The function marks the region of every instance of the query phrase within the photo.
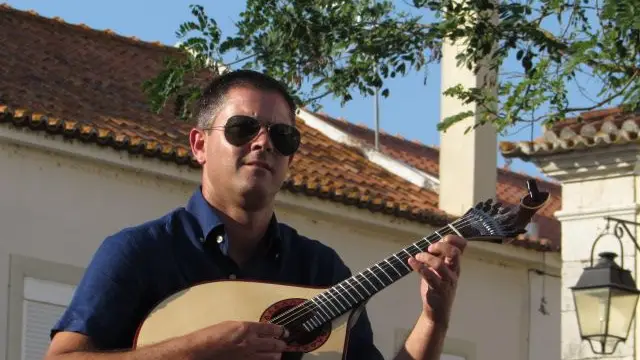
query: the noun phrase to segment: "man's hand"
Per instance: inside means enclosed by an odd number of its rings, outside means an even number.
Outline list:
[[[280,360],[287,344],[279,338],[287,335],[283,326],[266,323],[226,321],[194,332],[187,335],[170,339],[159,343],[141,347],[131,351],[101,351],[95,348],[92,341],[88,336],[73,332],[60,332],[54,336],[46,356],[45,360],[125,360],[148,359],[172,359],[181,360],[214,359],[237,360],[243,359],[270,360]]]
[[[413,258],[409,258],[409,265],[422,276],[420,291],[423,304],[423,315],[429,322],[438,327],[448,328],[451,310],[456,292],[458,279],[460,275],[460,256],[463,252],[467,244],[466,240],[458,236],[448,235],[440,241],[429,246],[426,252],[420,253]]]
[[[266,360],[271,359],[275,360],[281,358],[282,354],[287,344],[279,338],[286,336],[285,330],[282,326],[266,323],[244,322],[226,321],[201,330],[194,334],[196,338],[196,356],[193,358],[200,358],[204,359],[215,358],[234,360],[247,359]]]

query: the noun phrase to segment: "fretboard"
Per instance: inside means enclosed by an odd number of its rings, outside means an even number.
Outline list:
[[[429,236],[418,241],[382,260],[368,268],[346,279],[309,300],[315,306],[315,315],[309,319],[304,326],[308,331],[336,318],[366,301],[379,292],[413,271],[408,262],[409,257],[425,251],[429,245],[442,239],[446,234],[459,232],[449,225]]]

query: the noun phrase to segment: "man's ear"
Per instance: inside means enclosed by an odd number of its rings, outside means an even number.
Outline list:
[[[189,141],[192,154],[195,159],[200,165],[204,164],[206,160],[205,151],[205,144],[206,144],[204,131],[200,129],[196,128],[191,128],[189,135]]]

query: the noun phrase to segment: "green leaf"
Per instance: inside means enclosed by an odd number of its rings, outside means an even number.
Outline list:
[[[561,0],[515,1],[465,0],[459,1],[413,0],[414,14],[400,11],[393,0],[355,0],[347,1],[325,0],[247,0],[246,7],[235,20],[236,30],[223,36],[215,20],[199,5],[190,5],[192,17],[177,27],[176,36],[181,42],[180,53],[168,60],[156,76],[143,84],[150,108],[158,112],[171,103],[178,118],[190,120],[189,104],[197,99],[202,80],[219,71],[212,63],[223,64],[230,69],[251,68],[266,72],[285,83],[299,103],[314,108],[324,96],[332,96],[343,103],[351,101],[356,93],[370,97],[378,87],[383,97],[390,97],[388,79],[428,71],[441,60],[444,41],[456,41],[463,45],[455,58],[457,65],[476,71],[481,71],[480,61],[489,69],[505,73],[504,62],[513,57],[517,62],[517,69],[508,69],[509,75],[486,80],[495,83],[495,92],[489,87],[465,87],[459,84],[442,92],[466,104],[477,104],[479,123],[491,123],[500,132],[537,122],[547,124],[580,112],[618,104],[625,109],[637,107],[640,97],[640,9],[636,0],[571,1]],[[575,103],[570,89],[585,79],[598,82],[596,98],[578,98]],[[463,111],[438,124],[437,129],[442,130],[471,115]],[[501,21],[494,22],[491,15],[496,15]],[[425,85],[430,86],[429,79],[425,74]]]

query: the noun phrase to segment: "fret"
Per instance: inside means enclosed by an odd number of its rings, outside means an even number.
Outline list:
[[[386,277],[387,275],[387,279],[388,277],[391,283],[392,281],[393,283],[394,279],[390,277],[384,269],[378,264],[374,265],[377,266]],[[387,285],[389,284],[384,284]]]
[[[357,303],[358,301],[351,293],[351,292],[346,289],[340,282],[338,285],[338,286],[353,299],[354,303]],[[365,298],[361,296],[363,300]],[[356,291],[357,293],[357,290]]]
[[[411,272],[412,270],[408,263],[399,256],[402,253],[396,253],[389,257],[388,260],[393,266],[398,275],[396,279],[396,280],[401,278]]]
[[[366,301],[378,292],[413,271],[411,267],[407,262],[408,258],[413,257],[417,254],[423,252],[427,247],[443,238],[445,234],[451,232],[461,234],[452,224],[447,224],[449,228],[445,227],[395,253],[335,285],[311,299],[316,308],[312,317],[307,319],[303,325],[306,330],[310,331],[338,317],[361,303]]]
[[[403,276],[402,275],[393,265],[388,259],[385,259],[384,261],[389,264],[391,268],[395,270],[399,277]]]
[[[341,305],[346,309],[347,309],[352,305],[348,299],[338,290],[334,287],[331,288],[327,291],[334,296],[340,305]],[[332,293],[332,291],[336,293],[343,298],[344,298],[346,305],[342,303],[342,301],[336,296]]]
[[[414,243],[415,244],[411,245],[418,249],[418,252],[423,252],[423,250]]]
[[[371,268],[369,268],[365,271],[369,271],[369,273],[371,273],[376,280],[380,283],[380,287],[379,288],[380,290],[386,286],[388,284],[386,284],[375,274]],[[378,288],[376,288],[376,291],[378,291]]]
[[[313,317],[308,320],[314,327],[316,327],[320,325],[320,323]]]
[[[331,316],[336,316],[341,313],[340,312],[331,301],[327,296],[325,293],[322,293],[318,295],[322,301],[322,306],[326,306],[324,307],[330,312]],[[335,313],[333,312],[331,308],[328,307],[327,304],[331,305],[334,307]],[[324,301],[323,299],[322,297],[324,297]]]
[[[311,300],[316,306],[320,311],[326,315],[326,320],[322,316],[322,320],[325,321],[330,320],[332,315],[331,315],[320,305],[317,303],[315,298],[312,298]],[[319,317],[322,314],[318,314]]]
[[[332,288],[331,288],[324,292],[328,294],[329,294],[342,309],[343,310],[348,309],[344,305],[340,300],[340,299],[335,296],[331,291],[334,289]],[[340,312],[340,309],[339,310]]]
[[[463,236],[450,222],[448,225],[458,236],[463,237]]]
[[[399,255],[395,254],[393,256],[402,264],[407,268],[407,270],[411,271],[412,270],[408,264],[397,256]],[[405,252],[407,251],[405,250],[404,250]]]
[[[378,287],[377,289],[374,284],[370,281],[368,277],[364,276],[364,274],[363,273],[359,273],[361,274],[357,274],[359,275],[363,278],[370,284],[371,284],[372,287],[374,291],[374,293],[378,291]],[[368,268],[367,270],[369,270]]]
[[[372,295],[364,285],[355,277],[355,276],[351,278],[357,283],[355,284],[357,284],[361,286],[367,294],[369,296],[371,296]],[[358,289],[356,287],[350,284],[354,289]],[[364,297],[363,298],[364,300]]]

